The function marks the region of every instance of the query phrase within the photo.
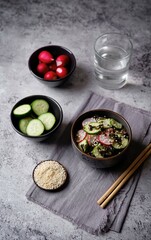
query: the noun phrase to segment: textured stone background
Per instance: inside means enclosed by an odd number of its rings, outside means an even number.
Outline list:
[[[0,0],[0,108],[1,112],[0,117],[1,134],[0,143],[0,150],[1,154],[0,167],[0,240],[7,240],[95,240],[100,239],[112,240],[116,239],[123,240],[151,240],[151,234],[151,165],[149,161],[145,163],[142,174],[127,216],[122,232],[119,234],[113,232],[97,237],[91,235],[78,228],[67,221],[28,201],[25,196],[26,193],[32,183],[31,175],[33,167],[41,160],[45,159],[49,159],[52,143],[48,141],[44,143],[36,143],[30,142],[15,133],[11,126],[9,116],[12,107],[18,100],[29,95],[36,94],[42,94],[50,96],[54,98],[61,104],[64,114],[63,129],[80,104],[84,96],[91,90],[103,95],[108,96],[131,105],[151,111],[151,0],[129,0],[125,1],[115,0],[108,1],[102,0],[77,0],[73,1],[65,0],[60,1],[18,0]],[[93,69],[93,43],[96,37],[105,32],[114,31],[128,34],[132,39],[134,47],[129,79],[127,84],[124,88],[114,91],[105,90],[97,86],[94,76]],[[28,59],[31,53],[38,48],[49,44],[56,44],[64,46],[70,49],[75,54],[77,61],[77,68],[75,74],[69,83],[60,88],[51,89],[43,85],[34,78],[30,73],[28,69]]]

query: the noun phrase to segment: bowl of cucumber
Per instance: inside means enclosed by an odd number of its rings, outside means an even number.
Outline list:
[[[31,140],[36,141],[43,141],[51,137],[60,126],[62,122],[63,117],[63,113],[62,109],[60,105],[57,101],[50,97],[42,95],[33,95],[24,98],[17,102],[12,108],[10,116],[12,125],[15,131],[22,136]]]
[[[112,167],[119,163],[129,147],[131,142],[132,137],[132,133],[131,128],[129,124],[125,118],[118,113],[107,109],[95,109],[84,113],[77,117],[77,118],[73,123],[71,129],[71,140],[73,149],[80,159],[84,160],[87,163],[96,168],[107,168]]]

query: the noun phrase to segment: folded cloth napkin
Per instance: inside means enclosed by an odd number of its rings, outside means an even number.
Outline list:
[[[31,201],[38,204],[56,214],[66,219],[75,224],[79,227],[92,234],[97,235],[110,230],[120,232],[123,224],[132,198],[141,172],[139,170],[125,185],[116,196],[108,205],[105,209],[100,208],[96,202],[113,183],[129,164],[151,140],[151,113],[140,109],[137,109],[123,103],[118,102],[110,98],[103,97],[91,92],[87,99],[83,103],[78,110],[71,121],[67,126],[61,137],[58,139],[57,144],[54,150],[51,154],[50,159],[57,160],[65,166],[69,174],[69,181],[67,186],[62,191],[50,192],[39,189],[34,183],[27,193],[27,198]],[[129,123],[132,129],[133,141],[128,153],[122,161],[121,159],[122,164],[110,169],[96,169],[89,166],[76,156],[72,148],[70,138],[70,131],[73,120],[80,114],[91,109],[109,109],[119,113],[124,116]]]

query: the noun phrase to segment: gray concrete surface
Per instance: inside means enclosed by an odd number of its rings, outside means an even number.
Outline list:
[[[0,160],[0,240],[95,240],[100,239],[105,240],[151,240],[151,165],[150,161],[146,161],[144,168],[121,233],[110,232],[99,237],[88,234],[67,221],[30,202],[26,199],[25,195],[32,183],[31,175],[33,167],[41,160],[49,158],[51,151],[51,146],[49,141],[44,143],[33,143],[23,138],[14,132],[11,126],[9,116],[12,107],[18,100],[29,95],[36,94],[42,94],[50,96],[54,98],[61,104],[64,113],[63,128],[67,124],[82,101],[83,97],[87,95],[88,91],[92,90],[104,96],[108,96],[136,107],[151,111],[151,2],[146,0],[139,1],[135,0],[119,1],[121,0],[108,1],[100,0],[77,0],[73,1],[65,0],[59,1],[47,0],[43,1],[35,0],[6,0],[0,0],[0,108],[1,112],[0,117],[0,127],[1,131],[0,146],[1,159]],[[129,79],[127,85],[122,89],[113,91],[105,90],[97,86],[94,76],[93,69],[93,43],[96,37],[105,32],[116,31],[129,34],[133,41],[134,48],[130,71]],[[30,55],[34,50],[48,44],[56,44],[64,46],[70,49],[75,54],[77,61],[77,68],[74,77],[63,87],[54,89],[46,87],[36,80],[29,72],[27,63]]]

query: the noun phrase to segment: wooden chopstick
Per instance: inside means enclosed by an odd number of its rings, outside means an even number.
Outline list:
[[[122,187],[133,174],[139,167],[149,156],[151,153],[151,142],[139,155],[132,163],[120,176],[113,184],[105,193],[97,202],[100,206],[100,207],[105,208],[105,207],[113,198],[116,194]]]

